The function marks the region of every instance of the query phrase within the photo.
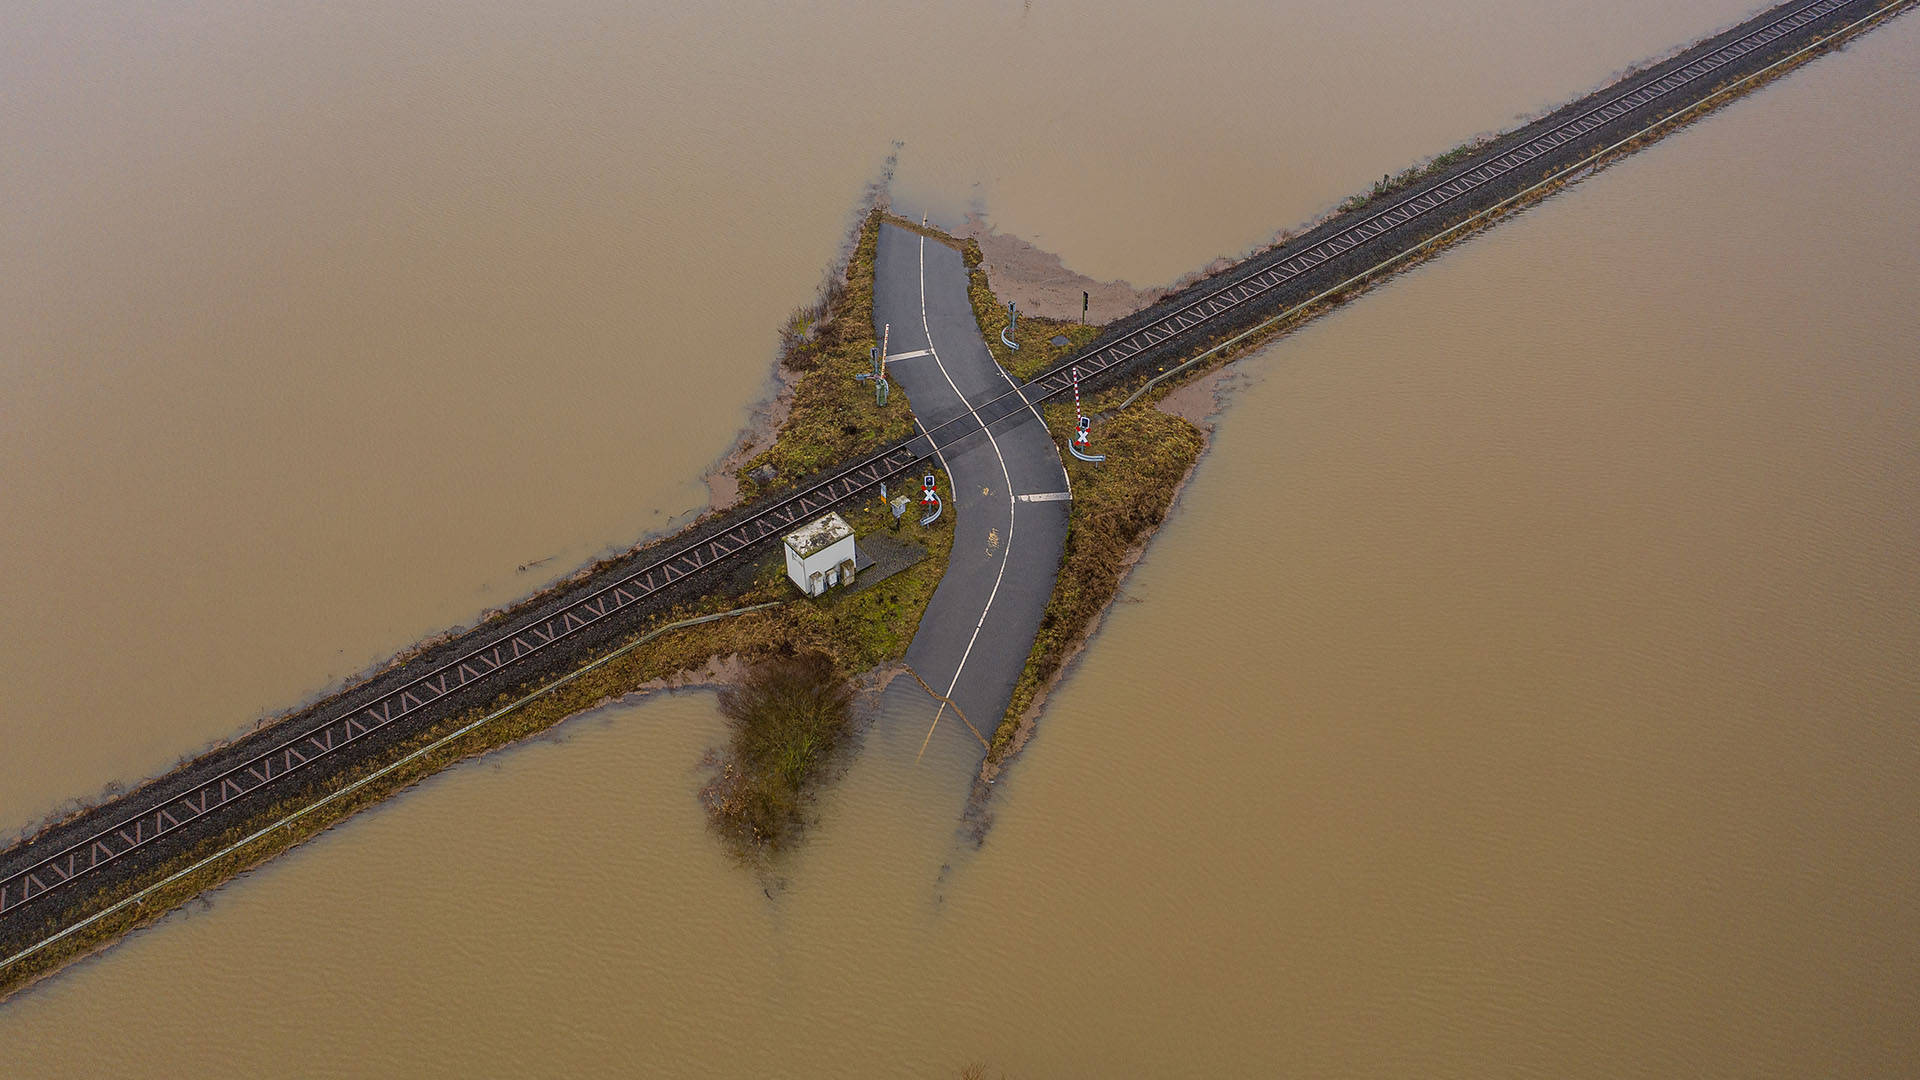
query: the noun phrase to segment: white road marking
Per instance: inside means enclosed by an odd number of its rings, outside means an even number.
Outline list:
[[[890,355],[884,358],[886,362],[891,363],[895,361],[920,357],[933,354],[931,348]]]
[[[1042,432],[1047,434],[1051,443],[1051,432],[1033,402],[1027,398],[1022,387],[1014,381],[1008,372],[995,359],[993,366],[1008,384],[1028,407],[1033,416],[1040,425]],[[1071,479],[1063,460],[1059,461],[1065,486],[1067,498],[1071,499]],[[924,306],[924,286],[923,288],[923,308]]]
[[[1056,492],[1029,494],[1020,495],[1016,497],[1018,501],[1031,503],[1065,501],[1071,501],[1071,492]]]
[[[1009,527],[1006,539],[1006,546],[992,590],[946,692],[946,697],[951,698],[992,605],[1002,581],[1013,543],[1014,502],[1010,473],[990,428],[958,389],[933,344],[926,302],[925,271],[925,237],[921,236],[919,247],[919,271],[923,325],[929,344],[929,350],[942,374],[961,402],[981,425],[1001,465],[1009,494]],[[943,701],[937,710],[936,715],[921,749],[922,754],[930,741],[932,733],[947,706]]]

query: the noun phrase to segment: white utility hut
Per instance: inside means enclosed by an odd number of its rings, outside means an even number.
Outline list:
[[[809,596],[818,596],[834,586],[851,583],[855,575],[857,555],[852,527],[836,513],[831,512],[785,537],[784,548],[789,576],[800,589]]]

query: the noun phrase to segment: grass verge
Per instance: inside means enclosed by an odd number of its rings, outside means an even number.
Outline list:
[[[1065,548],[1056,585],[1007,711],[992,736],[988,765],[994,768],[1016,746],[1015,735],[1038,696],[1055,679],[1069,657],[1090,636],[1124,576],[1170,508],[1179,489],[1205,449],[1205,436],[1191,421],[1150,408],[1130,409],[1113,415],[1097,427],[1097,450],[1108,459],[1097,465],[1068,456],[1064,445],[1074,429],[1075,414],[1070,403],[1046,406],[1042,413],[1069,469],[1073,493]],[[1118,403],[1120,391],[1110,391],[1087,403],[1090,414]]]
[[[995,360],[1016,379],[1027,380],[1053,367],[1068,355],[1084,347],[1096,337],[1101,326],[1021,314],[1010,335],[1020,349],[1009,351],[1000,337],[1011,321],[1004,301],[993,293],[984,268],[983,254],[975,239],[955,237],[941,230],[894,214],[883,214],[882,220],[935,240],[960,252],[967,268],[969,297],[982,337]],[[1051,339],[1064,336],[1068,343],[1055,346]]]
[[[1010,319],[1006,304],[992,292],[977,243],[969,238],[964,242],[969,272],[969,297],[984,340],[995,360],[1014,378],[1025,381],[1050,369],[1071,354],[1085,347],[1098,335],[1101,326],[1022,314],[1016,320]],[[1019,347],[1016,351],[1006,348],[1001,336],[1012,321],[1013,325],[1012,339]],[[1054,344],[1055,338],[1065,338],[1065,344]]]

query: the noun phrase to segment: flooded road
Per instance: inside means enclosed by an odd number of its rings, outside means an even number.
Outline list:
[[[974,750],[944,729],[917,765],[921,716],[882,715],[807,846],[766,893],[706,835],[695,798],[700,752],[721,737],[710,696],[685,694],[596,711],[539,740],[436,777],[0,1008],[0,1047],[41,1074],[948,1075],[976,1059],[1014,1076],[1890,1076],[1920,1057],[1920,737],[1920,490],[1917,212],[1892,176],[1920,158],[1920,21],[1908,17],[1411,273],[1241,364],[1211,454],[1002,789],[984,848],[955,836]],[[705,203],[684,212],[685,258],[786,250],[791,272],[701,261],[707,295],[763,271],[766,312],[735,316],[717,295],[682,343],[739,334],[701,370],[715,388],[669,406],[640,391],[626,445],[666,447],[640,467],[607,462],[563,439],[571,469],[527,464],[520,490],[554,506],[507,538],[462,525],[456,498],[370,523],[404,539],[373,545],[354,522],[314,531],[374,552],[358,563],[312,539],[299,559],[181,528],[152,558],[302,569],[341,625],[311,648],[391,649],[419,627],[469,617],[478,581],[509,592],[519,551],[604,546],[692,504],[691,479],[727,442],[699,425],[733,423],[764,372],[763,336],[834,245],[840,222],[748,228]],[[1154,217],[1130,240],[1054,222],[1047,178],[1112,185],[1109,214],[1154,180],[1047,158],[1015,117],[986,203],[1005,224],[1027,214],[1074,266],[1096,276],[1166,277],[1359,185],[1274,178],[1263,210],[1209,235],[1204,206],[1186,236]],[[1601,63],[1581,46],[1486,86],[1429,31],[1402,46],[1469,85],[1404,123],[1397,160],[1322,148],[1305,126],[1278,140],[1318,168],[1368,175],[1485,126],[1473,98],[1549,102],[1605,77],[1600,67],[1735,19],[1623,6],[1592,20],[1628,37]],[[63,792],[45,773],[129,768],[94,744],[109,734],[175,744],[229,729],[192,710],[152,717],[151,684],[102,689],[139,723],[76,708],[55,729],[8,706],[6,742],[42,756],[0,780],[19,817]],[[526,403],[638,359],[547,346],[516,384],[475,390],[447,437],[497,409],[540,442],[562,422]],[[297,505],[224,417],[180,436],[210,463],[187,490],[229,509]],[[231,596],[164,635],[178,600],[144,592],[171,657],[153,661],[184,694],[222,653],[214,613],[240,612],[278,631],[282,609],[235,578]],[[360,483],[404,505],[406,461],[345,437],[284,459],[367,460]],[[899,196],[964,202],[964,172],[915,142],[902,155]],[[835,179],[800,166],[760,199],[820,200],[813,217],[837,214],[872,158]],[[326,673],[263,641],[252,709]],[[165,458],[126,420],[94,429],[92,468]],[[86,635],[49,614],[39,663],[73,675]],[[419,386],[454,361],[379,353],[393,385]],[[5,377],[56,399],[84,382],[11,362]],[[48,506],[94,473],[49,456]],[[624,484],[619,520],[559,508]],[[1244,12],[1211,40],[1230,57],[1253,47]],[[44,525],[47,574],[84,540]],[[1202,174],[1231,202],[1243,178],[1219,156]],[[925,34],[930,72],[945,71],[957,39]],[[1196,45],[1189,76],[1231,82]],[[1192,152],[1225,154],[1240,141],[1223,128]],[[277,367],[248,402],[300,383]],[[781,23],[723,47],[770,48]],[[998,25],[968,29],[986,64]],[[898,118],[861,96],[854,117]]]

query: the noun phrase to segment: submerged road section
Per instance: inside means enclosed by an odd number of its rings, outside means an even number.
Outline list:
[[[933,690],[951,700],[972,725],[991,732],[1007,708],[1051,596],[1066,538],[1070,486],[1057,449],[1036,409],[1026,403],[981,338],[968,293],[968,270],[957,250],[889,223],[881,227],[876,255],[875,332],[884,331],[890,354],[889,377],[902,386],[952,483],[947,496],[956,532],[949,565],[909,648],[905,661]],[[942,701],[932,705],[929,738],[949,709]]]

